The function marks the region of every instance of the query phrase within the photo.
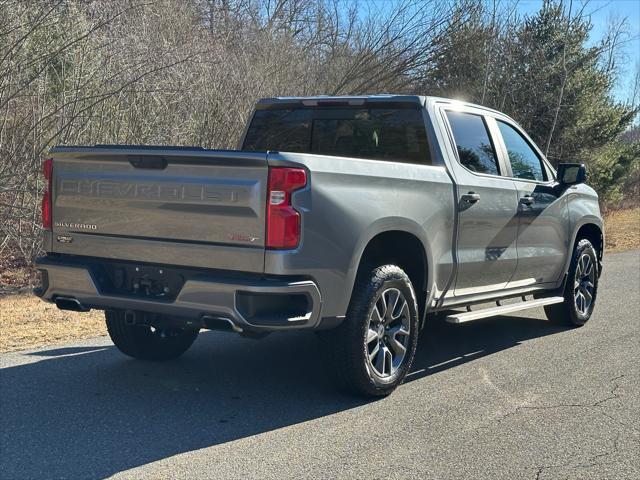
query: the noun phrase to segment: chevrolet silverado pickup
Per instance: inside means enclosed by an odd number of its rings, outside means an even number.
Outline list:
[[[541,306],[551,322],[580,327],[590,318],[595,303],[604,247],[603,226],[595,191],[585,184],[585,165],[565,162],[555,169],[519,125],[501,112],[458,101],[422,96],[374,95],[347,97],[284,97],[259,100],[236,150],[126,145],[56,146],[43,166],[48,185],[42,204],[45,255],[36,261],[42,278],[36,294],[61,308],[75,311],[104,310],[110,338],[125,355],[144,360],[169,360],[189,349],[201,329],[226,330],[257,338],[272,332],[295,329],[315,330],[322,337],[327,363],[340,386],[358,394],[377,396],[389,394],[402,382],[411,367],[421,326],[437,312],[454,324]]]

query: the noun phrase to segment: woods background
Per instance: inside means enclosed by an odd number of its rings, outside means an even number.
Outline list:
[[[596,41],[588,37],[592,28],[585,3],[548,1],[533,16],[519,16],[513,2],[402,0],[398,2],[321,0],[163,0],[140,2],[120,0],[0,0],[0,259],[10,259],[10,263],[28,264],[39,251],[39,196],[43,187],[39,164],[54,144],[86,144],[107,143],[195,145],[216,148],[234,148],[256,99],[269,96],[326,94],[407,93],[452,97],[472,101],[506,112],[521,124],[553,162],[586,162],[590,182],[598,191],[604,209],[638,203],[640,180],[640,130],[637,125],[640,97],[637,71],[627,101],[616,102],[611,91],[620,79],[620,62],[639,61],[625,57],[625,43],[633,41],[625,18],[611,22],[607,36]]]

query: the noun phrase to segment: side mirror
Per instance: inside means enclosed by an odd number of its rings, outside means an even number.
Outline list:
[[[574,185],[586,182],[586,168],[584,164],[576,163],[559,163],[557,171],[557,178],[559,183],[563,185]]]

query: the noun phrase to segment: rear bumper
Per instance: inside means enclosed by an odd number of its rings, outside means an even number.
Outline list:
[[[272,279],[228,277],[205,273],[186,279],[175,299],[167,300],[130,295],[119,295],[102,291],[94,271],[76,261],[71,262],[58,257],[42,257],[36,260],[36,266],[41,272],[43,280],[41,288],[35,290],[36,295],[49,302],[62,298],[77,300],[82,307],[88,309],[118,309],[151,313],[194,322],[202,322],[204,318],[222,319],[232,322],[237,331],[268,331],[315,328],[320,325],[321,296],[317,285],[311,280]]]

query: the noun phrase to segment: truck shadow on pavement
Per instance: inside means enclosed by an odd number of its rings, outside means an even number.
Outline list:
[[[332,414],[366,404],[366,400],[349,397],[335,392],[323,368],[320,341],[311,333],[296,333],[273,335],[259,342],[224,333],[207,332],[202,334],[189,352],[176,361],[164,363],[139,362],[127,358],[111,346],[98,346],[57,348],[28,354],[33,362],[0,370],[0,477],[9,479],[30,478],[102,478],[181,453],[217,445]],[[407,382],[422,379],[427,385],[429,375],[514,346],[526,340],[563,331],[542,320],[519,317],[497,317],[462,325],[448,325],[441,318],[430,322],[423,332],[415,362]]]

